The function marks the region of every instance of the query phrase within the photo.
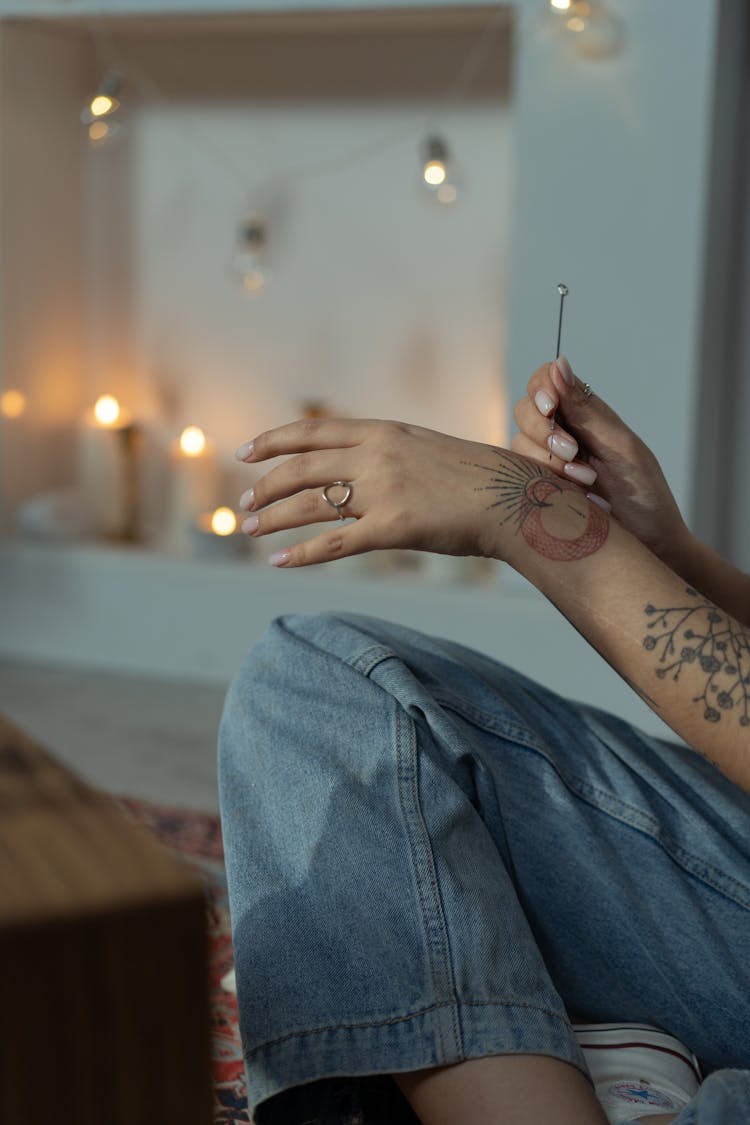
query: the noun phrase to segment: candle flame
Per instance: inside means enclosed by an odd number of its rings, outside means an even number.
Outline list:
[[[182,431],[179,441],[180,449],[186,456],[193,457],[199,456],[205,450],[206,444],[206,440],[204,432],[198,426],[188,426]]]
[[[211,519],[211,530],[216,534],[222,536],[227,536],[235,532],[237,525],[237,520],[233,511],[226,507],[220,507],[213,512]]]
[[[98,423],[103,426],[112,426],[117,422],[120,416],[120,406],[116,398],[111,395],[106,394],[99,397],[94,406],[94,415]]]
[[[4,417],[11,418],[19,417],[25,411],[27,404],[26,396],[20,391],[16,389],[10,389],[0,394],[0,412]]]

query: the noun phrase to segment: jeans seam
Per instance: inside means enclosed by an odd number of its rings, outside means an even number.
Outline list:
[[[437,1003],[434,1007],[453,1006],[453,1032],[454,1044],[459,1053],[464,1049],[456,1006],[457,998],[450,954],[450,944],[431,842],[422,813],[419,798],[415,723],[394,699],[396,710],[396,767],[400,807],[408,841],[420,909],[432,984],[434,994],[439,995],[440,989],[436,974],[436,957],[442,960],[442,976],[450,988],[451,999]],[[427,902],[427,893],[419,876],[419,851],[429,874],[429,890],[432,903]],[[434,950],[431,933],[435,926],[430,917],[431,912],[439,930],[440,950]],[[448,1057],[443,1040],[442,1024],[438,1020],[438,1032],[443,1057]],[[411,735],[404,736],[404,725]]]
[[[243,1051],[244,1058],[248,1058],[260,1052],[276,1046],[288,1040],[333,1031],[350,1031],[389,1026],[410,1021],[445,1007],[513,1008],[534,1011],[566,1024],[570,1022],[557,1011],[538,1004],[506,998],[480,1001],[461,1000],[455,999],[438,1002],[427,1007],[405,1015],[355,1023],[338,1023],[302,1030],[290,1032],[271,1040],[266,1041],[248,1050]]]

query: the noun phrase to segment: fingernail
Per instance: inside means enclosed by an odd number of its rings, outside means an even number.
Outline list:
[[[239,502],[239,508],[249,510],[253,503],[254,497],[254,491],[251,487],[241,495]]]
[[[561,355],[556,358],[554,362],[565,382],[570,386],[575,386],[575,377],[568,361],[566,357]]]
[[[273,566],[283,566],[289,559],[292,553],[288,550],[282,550],[273,553],[269,558],[269,563]]]
[[[541,414],[547,417],[555,408],[555,402],[547,393],[540,389],[535,395],[534,400],[537,407]]]
[[[592,485],[597,478],[597,472],[587,465],[579,463],[573,464],[569,463],[564,465],[563,470],[565,475],[578,482],[585,485]]]
[[[242,461],[248,458],[253,453],[254,441],[249,441],[238,448],[235,453],[236,459]]]
[[[548,438],[548,447],[550,451],[564,461],[569,462],[573,460],[578,452],[577,445],[570,439],[558,433],[552,433]]]
[[[258,529],[259,521],[259,517],[256,515],[251,515],[242,522],[241,526],[241,530],[246,533],[251,533]]]
[[[586,497],[606,511],[611,512],[611,504],[602,497],[592,493],[586,493]]]

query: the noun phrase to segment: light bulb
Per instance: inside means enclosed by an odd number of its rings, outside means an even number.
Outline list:
[[[256,295],[262,292],[266,287],[268,276],[266,256],[267,240],[267,231],[264,221],[256,216],[250,216],[241,226],[238,237],[238,247],[232,261],[232,268],[246,293]]]
[[[16,418],[20,416],[25,412],[27,405],[27,399],[24,393],[17,389],[9,389],[0,395],[0,414],[7,418]]]
[[[427,163],[423,171],[423,176],[426,184],[431,187],[435,187],[443,184],[447,177],[447,171],[445,166],[442,161],[432,160]]]
[[[428,137],[425,144],[421,176],[423,185],[429,195],[442,204],[454,203],[458,195],[458,190],[453,178],[451,164],[446,144],[442,139],[436,136]]]
[[[91,115],[97,118],[106,116],[116,111],[119,107],[119,100],[111,96],[104,94],[97,94],[92,99],[89,107]]]
[[[121,103],[117,95],[121,91],[122,81],[120,74],[114,71],[109,71],[105,75],[94,93],[88,98],[81,111],[80,120],[87,128],[89,139],[94,145],[99,145],[103,142],[112,140],[119,130],[120,124],[118,113]]]
[[[227,507],[220,507],[213,512],[211,519],[211,528],[214,533],[220,536],[228,536],[235,532],[237,525],[237,520],[233,511]]]
[[[179,439],[179,445],[182,452],[189,457],[195,457],[200,455],[206,449],[206,438],[204,432],[198,426],[188,426],[182,432]]]
[[[113,395],[106,394],[99,397],[95,404],[93,409],[96,420],[101,426],[111,426],[115,424],[120,416],[121,410],[117,399]]]

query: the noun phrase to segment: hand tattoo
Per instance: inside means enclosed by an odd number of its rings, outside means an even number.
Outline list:
[[[490,474],[490,482],[478,490],[497,492],[499,498],[490,505],[488,511],[498,507],[506,513],[503,524],[513,520],[528,545],[538,554],[555,561],[579,560],[598,551],[606,540],[609,532],[609,518],[603,510],[586,499],[578,488],[556,478],[532,460],[507,454],[498,450],[498,464],[494,467],[476,464],[472,466]],[[570,531],[572,526],[572,535],[558,535],[555,531]],[[571,525],[571,511],[575,517]]]
[[[684,666],[691,665],[706,677],[702,693],[694,697],[694,702],[703,702],[704,718],[710,722],[720,722],[723,713],[739,713],[740,726],[750,726],[750,636],[746,630],[690,587],[686,587],[687,598],[699,600],[681,606],[659,607],[649,604],[644,607],[644,613],[654,619],[646,627],[652,631],[642,640],[646,651],[655,651],[662,644],[656,676],[663,680],[670,672],[673,680],[677,681]]]

